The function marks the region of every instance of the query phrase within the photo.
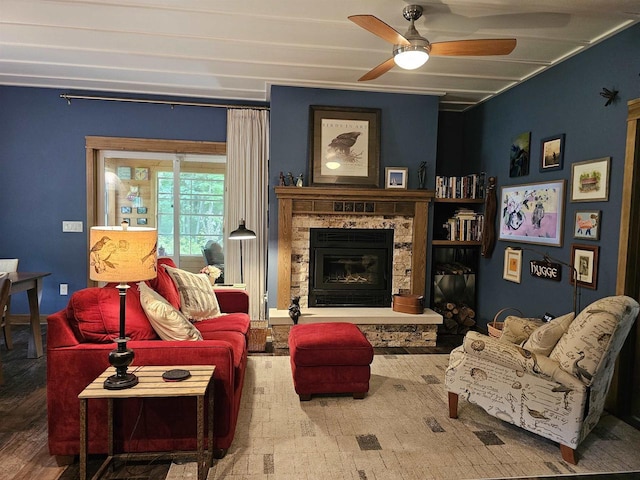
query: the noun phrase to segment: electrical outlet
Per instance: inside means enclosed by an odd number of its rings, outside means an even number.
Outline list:
[[[79,232],[79,233],[83,232],[83,222],[81,221],[63,221],[62,224],[62,231],[65,232]]]
[[[61,296],[65,296],[68,295],[68,284],[64,283],[61,283],[59,286],[59,291]]]

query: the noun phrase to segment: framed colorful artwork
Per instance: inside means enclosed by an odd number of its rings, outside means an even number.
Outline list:
[[[499,240],[555,246],[562,246],[563,236],[564,205],[566,180],[552,181],[502,187],[499,209],[500,219]]]
[[[610,157],[604,157],[602,158],[574,163],[572,164],[571,185],[571,202],[577,202],[608,201],[608,197],[609,193],[608,189],[609,181]]]
[[[592,240],[599,240],[600,236],[601,210],[579,210],[575,212],[574,229],[574,238]]]
[[[563,168],[563,162],[564,148],[565,134],[562,134],[554,136],[548,137],[541,140],[541,145],[540,172],[560,170]]]
[[[530,140],[531,132],[525,132],[516,136],[512,139],[510,151],[509,176],[512,177],[517,177],[524,176],[529,174],[530,146]]]
[[[503,279],[517,283],[521,283],[522,257],[522,249],[515,249],[508,247],[505,249],[504,260]]]

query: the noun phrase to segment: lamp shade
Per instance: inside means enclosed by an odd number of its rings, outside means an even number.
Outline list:
[[[240,220],[239,228],[231,232],[228,239],[235,240],[240,240],[255,239],[257,235],[253,231],[246,228],[244,219]]]
[[[91,228],[89,243],[90,278],[95,281],[127,283],[148,280],[156,277],[157,245],[157,229],[145,227],[120,227],[100,226]]]
[[[420,45],[409,45],[407,46],[401,46],[396,49],[394,53],[394,62],[401,68],[409,70],[417,69],[426,63],[429,58],[429,54],[426,48]]]

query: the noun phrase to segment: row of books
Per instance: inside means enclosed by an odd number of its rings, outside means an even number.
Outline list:
[[[484,198],[485,182],[485,172],[477,174],[472,174],[464,176],[436,176],[435,189],[435,194],[436,198],[462,198],[475,199]]]
[[[484,218],[483,214],[474,211],[470,209],[463,208],[457,210],[453,217],[449,218],[443,226],[445,230],[447,239],[454,241],[481,241],[482,237],[483,220]]]

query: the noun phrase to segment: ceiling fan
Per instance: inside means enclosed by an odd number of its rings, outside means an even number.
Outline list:
[[[394,45],[392,57],[371,70],[360,78],[359,81],[374,80],[397,65],[405,69],[416,69],[423,65],[428,59],[430,55],[443,56],[473,56],[506,55],[512,52],[516,45],[516,39],[498,39],[464,40],[431,43],[419,34],[414,25],[414,21],[420,18],[423,12],[423,7],[419,5],[407,5],[403,10],[403,17],[410,22],[410,26],[403,36],[393,28],[373,15],[354,15],[347,17],[354,23]]]

